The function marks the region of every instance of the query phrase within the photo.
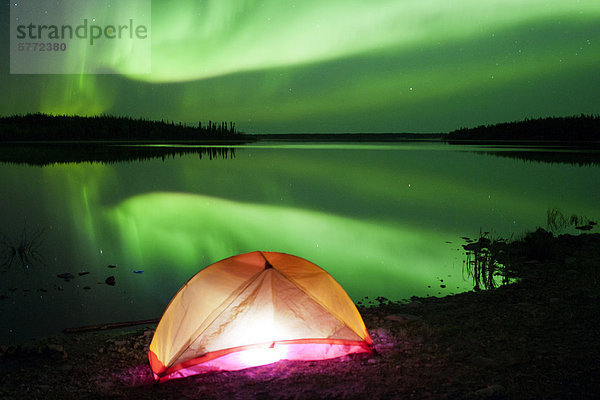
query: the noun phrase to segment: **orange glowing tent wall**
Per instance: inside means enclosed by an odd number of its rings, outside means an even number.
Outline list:
[[[299,360],[318,360],[339,357],[347,354],[372,351],[372,341],[354,304],[340,285],[325,270],[302,258],[282,253],[257,251],[227,258],[209,266],[196,274],[174,296],[160,320],[150,345],[149,359],[155,378],[162,381],[214,370],[236,370],[270,363],[280,359]]]

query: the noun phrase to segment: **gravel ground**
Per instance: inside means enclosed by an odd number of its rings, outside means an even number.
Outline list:
[[[599,398],[600,383],[600,235],[594,234],[552,236],[541,230],[520,241],[509,245],[515,249],[514,270],[520,278],[518,282],[492,290],[472,292],[440,298],[413,298],[410,303],[393,303],[380,298],[376,306],[359,308],[375,344],[377,354],[347,356],[340,359],[310,362],[282,361],[270,365],[233,372],[210,373],[154,385],[147,359],[147,350],[155,327],[150,325],[121,330],[64,335],[39,341],[36,345],[19,348],[0,346],[0,399],[372,399],[458,399],[553,398],[560,399]]]

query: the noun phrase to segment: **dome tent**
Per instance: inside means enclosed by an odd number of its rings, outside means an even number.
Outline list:
[[[324,270],[305,259],[284,253],[255,251],[221,260],[205,268],[192,277],[171,300],[158,324],[150,345],[149,358],[155,379],[162,381],[215,370],[235,370],[271,363],[281,359],[298,360],[319,360],[339,357],[347,354],[373,351],[372,341],[356,307],[341,286]]]

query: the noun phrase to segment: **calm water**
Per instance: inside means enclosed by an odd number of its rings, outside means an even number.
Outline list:
[[[565,213],[598,217],[600,200],[600,167],[536,162],[488,154],[489,150],[424,143],[353,145],[263,145],[236,147],[234,159],[210,159],[189,155],[172,159],[110,164],[58,164],[40,167],[0,163],[0,191],[2,198],[0,260],[7,271],[0,273],[0,343],[17,342],[30,337],[55,333],[66,327],[159,317],[176,290],[201,268],[231,255],[260,249],[294,254],[315,262],[335,277],[354,300],[383,296],[394,300],[425,295],[438,296],[472,289],[472,282],[461,273],[464,259],[461,236],[477,237],[480,231],[491,231],[496,236],[510,237],[546,224],[546,210],[558,207]],[[56,275],[68,272],[75,277],[67,283]],[[115,286],[104,283],[108,276],[115,276]],[[503,155],[514,154],[514,150],[502,150]]]

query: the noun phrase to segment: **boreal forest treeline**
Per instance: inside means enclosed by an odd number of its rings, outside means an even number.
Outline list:
[[[600,116],[583,115],[568,117],[553,117],[538,119],[527,119],[523,121],[503,123],[492,125],[484,125],[473,128],[463,128],[450,132],[446,139],[449,143],[464,141],[546,141],[573,142],[600,142]]]
[[[74,116],[54,116],[38,113],[33,114],[4,117],[0,118],[0,142],[57,141],[157,141],[171,142],[176,141],[209,141],[213,140],[246,141],[249,137],[237,131],[234,122],[222,122],[218,123],[210,121],[203,125],[200,121],[197,126],[189,126],[178,123],[121,117],[105,116],[86,117]]]

